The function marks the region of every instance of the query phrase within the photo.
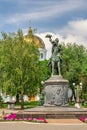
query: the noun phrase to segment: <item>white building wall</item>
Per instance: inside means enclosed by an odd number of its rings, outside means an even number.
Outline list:
[[[47,50],[42,48],[39,48],[40,56],[40,60],[45,60],[46,58],[46,56]]]

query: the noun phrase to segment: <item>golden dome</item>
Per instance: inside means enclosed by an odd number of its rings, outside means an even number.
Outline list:
[[[28,31],[28,35],[26,35],[24,36],[24,40],[25,40],[31,43],[34,41],[35,44],[40,48],[41,48],[45,49],[45,45],[43,41],[39,36],[33,35],[33,33],[31,27],[30,27]]]

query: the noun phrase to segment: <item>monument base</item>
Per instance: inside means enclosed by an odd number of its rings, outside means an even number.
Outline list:
[[[60,107],[62,106],[58,107],[57,106],[53,107],[55,106],[51,107],[53,106],[49,107],[39,106],[38,107],[26,109],[27,110],[19,111],[17,113],[17,118],[30,118],[28,117],[34,118],[38,118],[42,117],[46,119],[49,119],[47,118],[52,119],[67,119],[78,118],[82,117],[87,116],[87,109],[81,108],[77,109],[79,108],[71,107]]]
[[[45,91],[44,89],[45,94],[44,99],[44,106],[68,106],[68,80],[63,79],[62,76],[56,75],[51,76],[47,81],[46,80],[44,84],[45,86]]]

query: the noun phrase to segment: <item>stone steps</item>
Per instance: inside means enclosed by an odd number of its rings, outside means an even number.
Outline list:
[[[58,107],[60,108],[51,107],[53,108],[49,107],[45,107],[47,108],[41,107],[38,107],[34,108],[26,110],[21,111],[21,110],[17,113],[17,117],[22,117],[20,118],[24,117],[28,118],[27,117],[37,118],[42,117],[48,119],[53,119],[51,118],[56,119],[60,119],[64,118],[69,119],[74,118],[72,119],[78,118],[83,116],[87,116],[87,108],[86,110],[82,109],[70,108],[64,108],[60,107],[62,108]]]

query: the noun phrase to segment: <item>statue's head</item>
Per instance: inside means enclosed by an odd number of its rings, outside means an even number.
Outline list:
[[[59,39],[57,38],[54,40],[57,42],[59,42]]]

